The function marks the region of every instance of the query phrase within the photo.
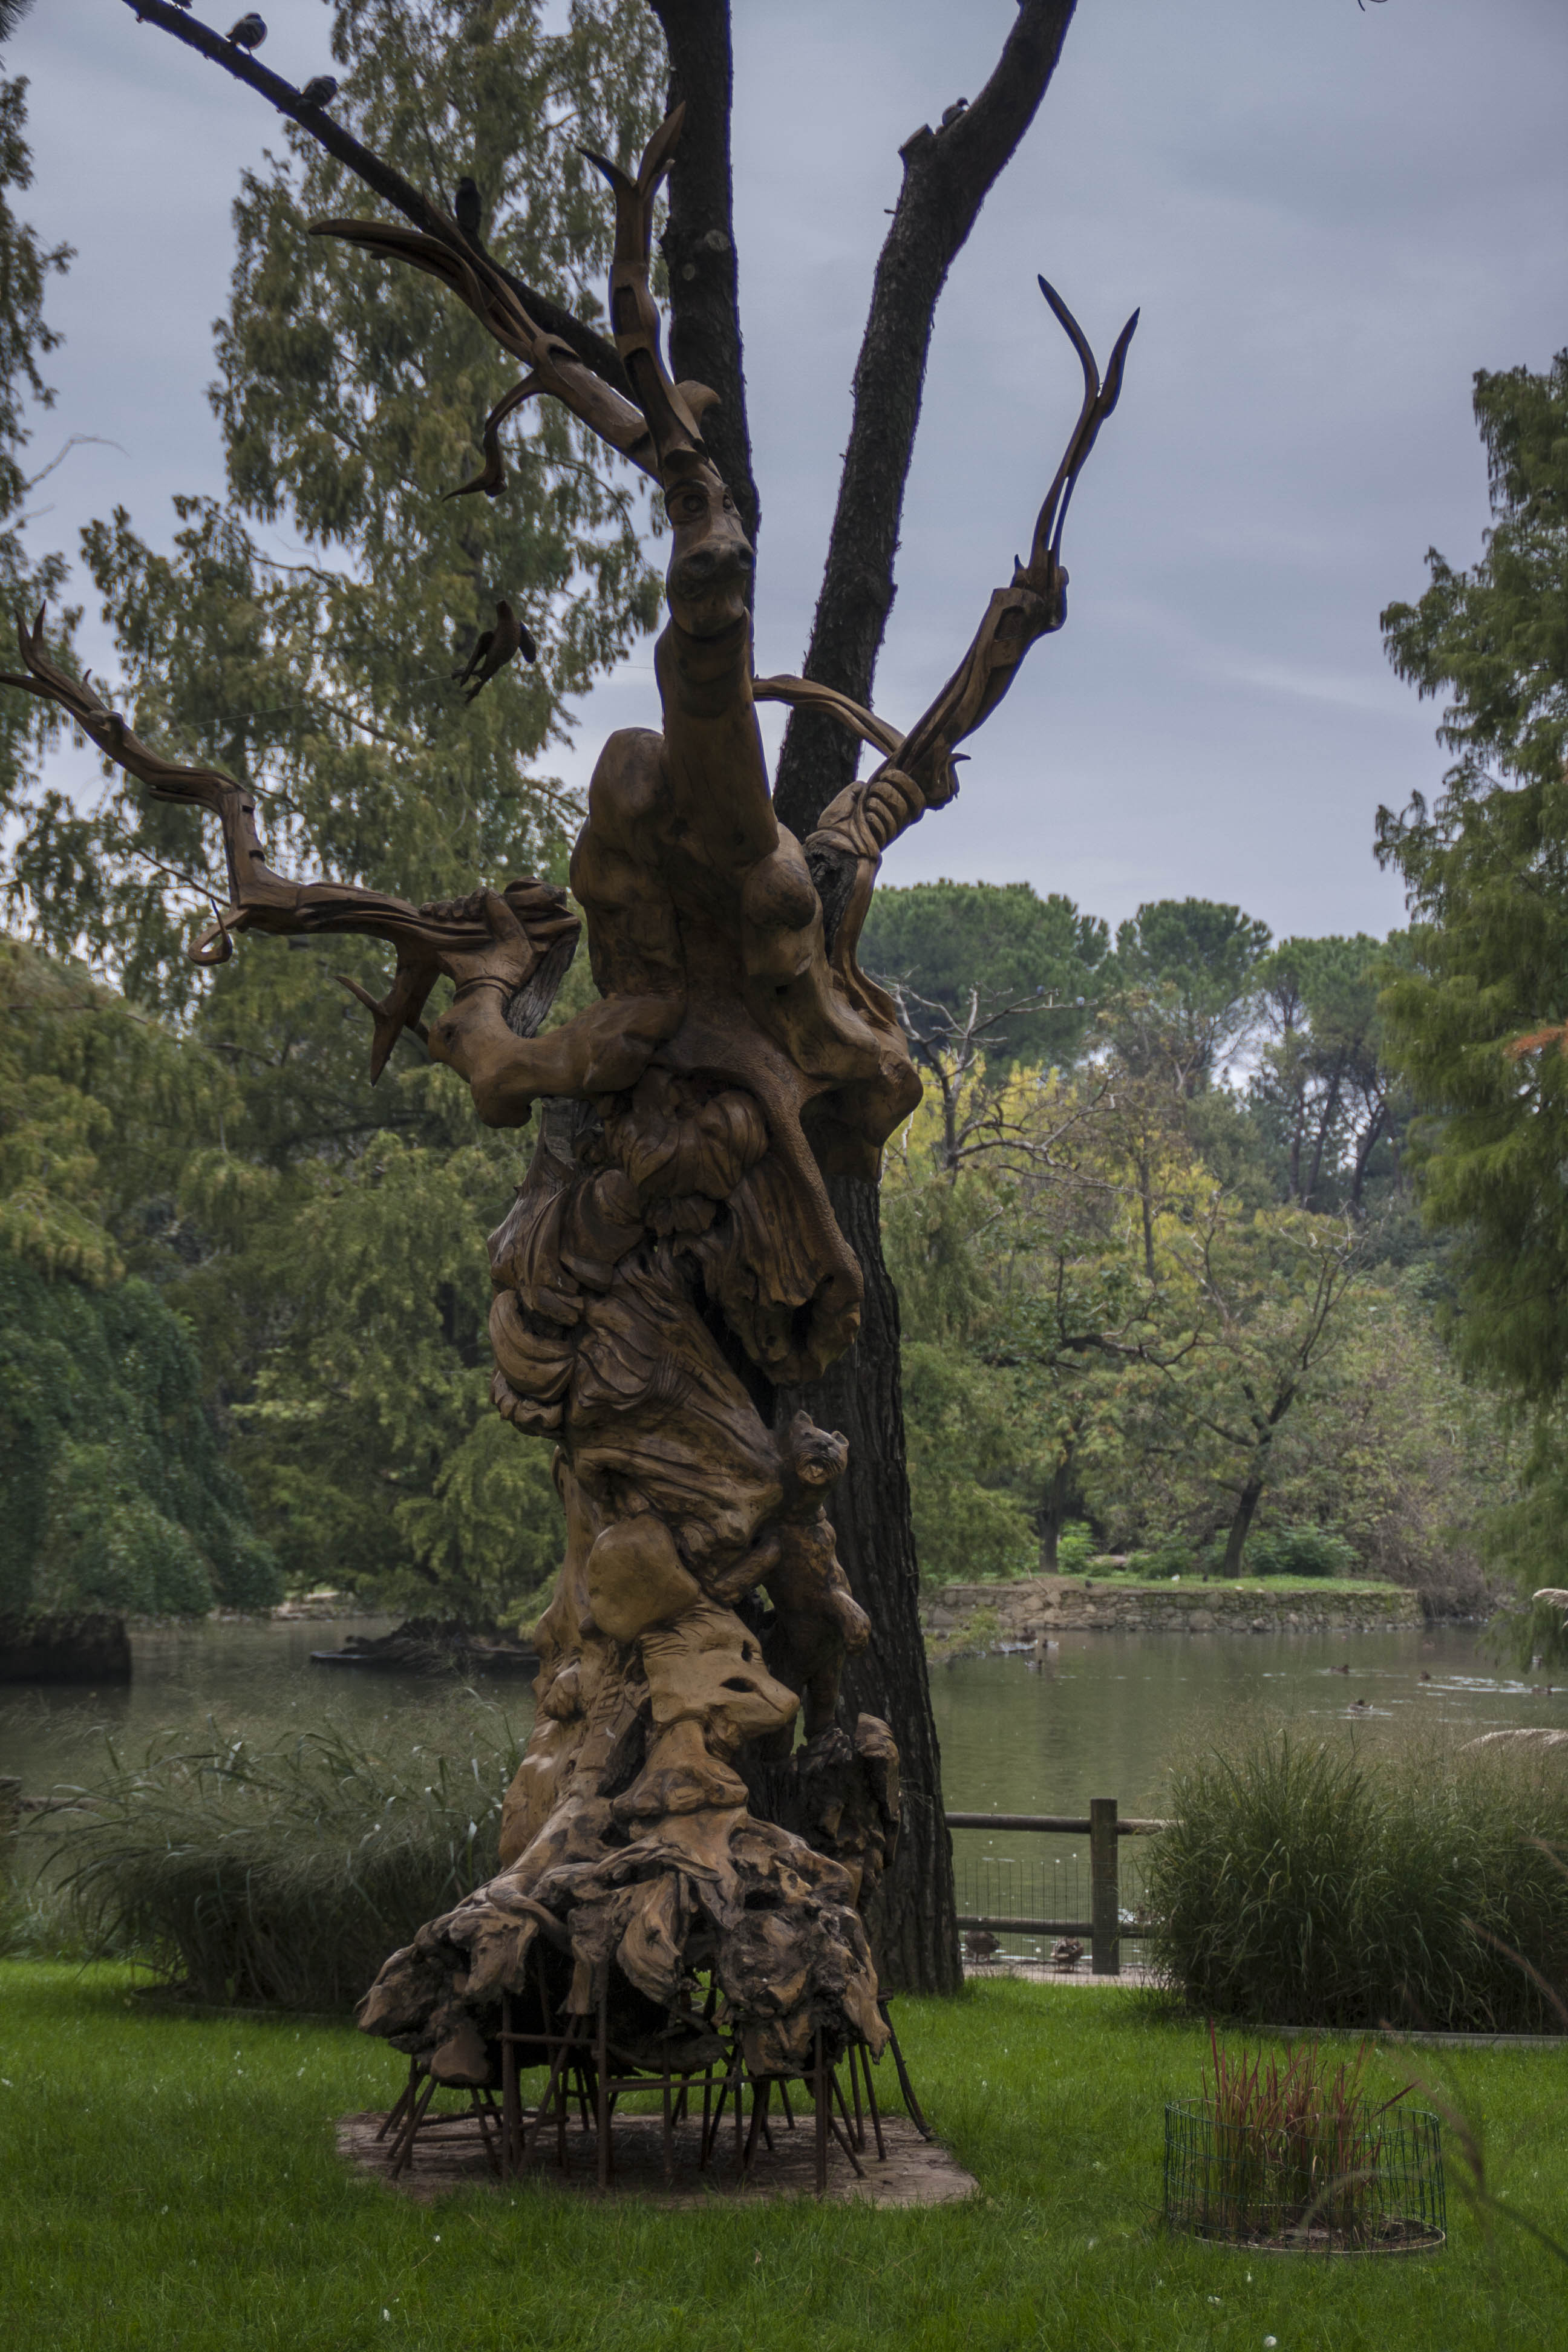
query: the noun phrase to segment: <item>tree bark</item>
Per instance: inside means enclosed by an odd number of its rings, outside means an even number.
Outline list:
[[[1069,1447],[1053,1474],[1037,1517],[1040,1544],[1039,1565],[1042,1573],[1055,1574],[1058,1565],[1059,1538],[1066,1517],[1070,1492],[1072,1456]]]
[[[668,181],[669,216],[660,243],[668,276],[671,372],[676,379],[704,383],[720,396],[703,422],[703,438],[739,511],[747,536],[755,551],[762,510],[753,475],[747,412],[733,227],[731,142],[732,63],[729,0],[647,0],[664,32],[670,67],[668,105],[685,102],[687,110]]]
[[[825,571],[804,673],[868,705],[895,587],[894,572],[903,499],[918,424],[935,309],[952,263],[963,247],[993,184],[1010,160],[1033,120],[1054,71],[1077,0],[1023,0],[996,66],[978,98],[945,129],[918,129],[903,145],[904,183],[879,258],[854,383],[854,415]],[[833,720],[796,710],[790,719],[775,783],[774,803],[782,821],[803,839],[855,772],[859,746]]]
[[[937,299],[990,188],[1032,121],[1055,68],[1076,0],[1025,0],[982,95],[946,130],[920,129],[903,147],[904,185],[881,256],[855,382],[855,412],[806,670],[867,702],[893,592],[893,562]],[[882,1256],[876,1188],[843,1179],[829,1185],[835,1213],[860,1263],[867,1290],[860,1335],[847,1357],[808,1391],[779,1394],[785,1418],[803,1403],[821,1425],[840,1428],[851,1442],[848,1471],[832,1498],[838,1552],[855,1594],[874,1621],[871,1647],[847,1670],[845,1713],[871,1712],[889,1722],[900,1750],[904,1816],[900,1849],[868,1923],[887,1989],[953,1992],[961,1985],[952,1860],[918,1604],[918,1576],[905,1462],[897,1297]],[[689,108],[669,181],[670,215],[663,247],[668,267],[672,373],[706,383],[721,396],[703,432],[755,547],[760,504],[752,473],[732,228],[730,126],[732,68],[728,0],[647,0],[663,28],[671,63],[670,96]],[[856,768],[851,738],[794,715],[773,794],[779,818],[803,839]]]
[[[884,1990],[950,1993],[961,1987],[951,1842],[945,1824],[939,1747],[931,1706],[923,1639],[918,1614],[919,1576],[911,1525],[901,1402],[899,1300],[881,1252],[877,1186],[842,1177],[829,1182],[837,1222],[858,1257],[867,1286],[858,1340],[821,1380],[806,1389],[779,1392],[784,1421],[803,1406],[820,1425],[839,1430],[850,1440],[849,1468],[830,1500],[837,1552],[857,1598],[873,1620],[870,1644],[845,1668],[843,1717],[850,1727],[860,1711],[876,1715],[889,1724],[900,1749],[903,1820],[897,1856],[870,1908],[868,1924]]]

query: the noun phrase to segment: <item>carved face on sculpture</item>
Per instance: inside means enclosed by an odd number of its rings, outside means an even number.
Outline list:
[[[679,626],[698,636],[717,636],[744,616],[754,559],[731,498],[713,467],[695,459],[666,488],[666,504],[675,539],[667,577],[668,602]]]

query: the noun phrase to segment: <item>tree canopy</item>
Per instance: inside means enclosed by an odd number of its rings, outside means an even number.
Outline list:
[[[437,896],[524,871],[561,872],[574,814],[544,761],[571,729],[571,702],[654,621],[658,589],[641,546],[645,503],[633,478],[553,402],[532,402],[508,432],[521,496],[442,498],[476,477],[486,417],[508,383],[505,358],[474,319],[418,271],[388,272],[352,247],[308,234],[310,219],[361,210],[358,184],[291,124],[281,154],[244,177],[235,212],[237,257],[211,394],[229,478],[226,500],[179,498],[174,554],[157,554],[123,509],[87,531],[83,554],[116,635],[137,729],[189,758],[214,761],[257,793],[274,854],[343,880]],[[582,0],[557,31],[538,0],[463,16],[438,1],[338,0],[331,42],[342,85],[333,117],[450,204],[459,179],[473,183],[487,245],[507,268],[593,318],[610,249],[605,211],[580,142],[624,159],[637,152],[657,116],[663,45],[641,0]],[[195,988],[180,944],[214,873],[198,814],[111,783],[98,808],[83,811],[57,793],[32,796],[12,861],[14,888],[34,933],[54,950],[107,961],[139,1003],[184,1007]],[[525,618],[541,648],[470,703],[453,680],[503,597]]]
[[[1561,1177],[1568,1148],[1568,351],[1542,374],[1522,368],[1476,376],[1475,412],[1487,456],[1493,519],[1480,558],[1466,571],[1428,551],[1429,587],[1415,604],[1393,604],[1382,616],[1390,659],[1423,696],[1446,698],[1439,740],[1456,755],[1436,801],[1379,814],[1379,855],[1405,877],[1414,916],[1407,965],[1391,977],[1383,1002],[1391,1055],[1424,1113],[1412,1135],[1412,1157],[1426,1218],[1452,1236],[1455,1343],[1465,1365],[1510,1395],[1534,1424],[1527,1495],[1499,1528],[1499,1545],[1533,1580],[1560,1580],[1563,1557],[1561,1412],[1568,1373],[1568,1206]]]

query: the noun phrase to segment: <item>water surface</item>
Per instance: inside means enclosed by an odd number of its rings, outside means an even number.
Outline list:
[[[963,1658],[933,1669],[932,1688],[947,1801],[956,1809],[1081,1812],[1092,1796],[1116,1796],[1124,1813],[1161,1813],[1172,1759],[1196,1736],[1231,1725],[1243,1714],[1324,1723],[1363,1721],[1389,1737],[1426,1725],[1473,1729],[1539,1724],[1568,1727],[1568,1690],[1548,1694],[1503,1671],[1484,1648],[1479,1627],[1438,1627],[1361,1634],[1285,1633],[1271,1635],[1100,1633],[1068,1636],[1039,1672],[1024,1656]],[[341,1647],[346,1633],[384,1631],[384,1620],[218,1623],[134,1633],[132,1683],[101,1690],[0,1685],[0,1773],[18,1774],[32,1795],[92,1765],[106,1737],[130,1759],[168,1728],[198,1730],[209,1714],[220,1727],[267,1736],[317,1723],[329,1711],[372,1738],[416,1712],[425,1722],[468,1688],[502,1705],[516,1724],[527,1725],[534,1704],[527,1677],[509,1675],[440,1678],[324,1668],[309,1662],[310,1650]]]

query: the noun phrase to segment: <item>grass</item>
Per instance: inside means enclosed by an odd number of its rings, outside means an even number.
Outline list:
[[[396,1736],[373,1748],[345,1725],[329,1719],[323,1728],[261,1743],[207,1726],[200,1736],[167,1734],[133,1767],[109,1750],[108,1768],[82,1778],[79,1809],[40,1816],[25,1842],[36,1875],[0,1898],[0,1949],[37,1948],[52,1934],[68,1948],[138,1957],[156,1977],[201,2000],[324,2010],[353,2007],[389,1952],[495,1871],[501,1798],[521,1757],[520,1740],[501,1711],[474,1701],[455,1719],[449,1709],[421,1740],[417,1718],[401,1718]]]
[[[1154,1961],[1196,2008],[1269,2021],[1354,2028],[1368,2025],[1532,2032],[1560,2029],[1550,1984],[1568,1984],[1568,1775],[1552,1755],[1414,1741],[1394,1749],[1268,1727],[1213,1747],[1173,1772],[1167,1808],[1173,1824],[1154,1843],[1146,1866],[1145,1900],[1159,1924]]]
[[[1517,2231],[1500,2237],[1496,2256],[1450,2183],[1450,2247],[1432,2259],[1364,2262],[1258,2257],[1165,2236],[1157,2226],[1164,2098],[1196,2092],[1209,2046],[1202,2026],[1160,2016],[1138,1994],[985,1983],[953,2002],[901,2001],[900,2027],[926,2105],[983,2194],[962,2207],[899,2212],[796,2204],[670,2213],[535,2187],[469,2190],[421,2209],[341,2167],[331,2144],[337,2115],[387,2101],[400,2078],[396,2055],[335,2021],[177,2013],[136,1998],[124,1969],[0,1964],[0,2293],[9,2352],[254,2352],[278,2346],[294,2352],[1254,2352],[1272,2335],[1282,2352],[1539,2352],[1564,2342],[1563,2268]],[[1549,2224],[1568,2207],[1568,2051],[1436,2052],[1450,2095],[1489,2122],[1492,2169],[1505,2194]],[[1384,2097],[1415,2070],[1373,2057],[1367,2088]]]

